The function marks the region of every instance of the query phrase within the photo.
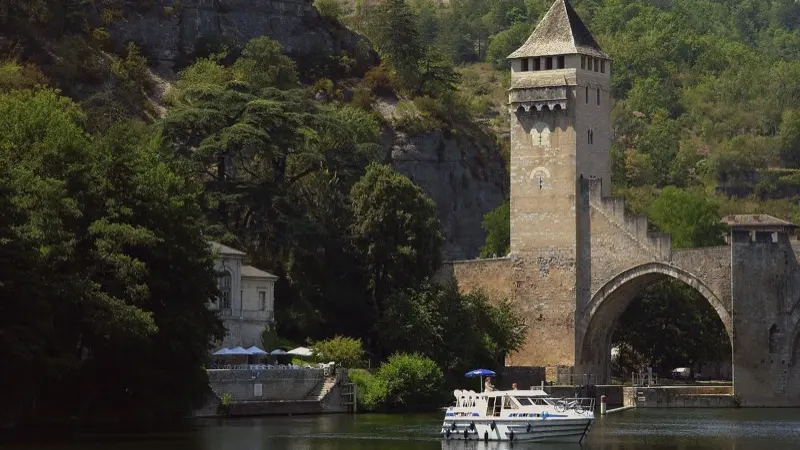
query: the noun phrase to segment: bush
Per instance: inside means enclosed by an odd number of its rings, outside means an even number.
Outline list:
[[[377,95],[394,95],[394,84],[393,77],[389,68],[386,65],[382,64],[381,65],[370,70],[364,75],[364,80],[369,88]]]
[[[375,410],[381,407],[385,399],[386,388],[386,384],[377,378],[371,373],[364,369],[352,369],[348,371],[348,376],[350,380],[356,387],[356,399],[358,410],[366,412]]]
[[[334,361],[338,365],[344,367],[355,367],[361,362],[364,356],[364,351],[361,339],[339,336],[337,336],[329,340],[317,342],[313,346],[315,354],[320,361]]]
[[[314,5],[321,15],[329,19],[338,21],[342,14],[341,6],[337,0],[315,0]]]
[[[419,354],[396,353],[389,358],[387,362],[381,365],[377,372],[372,390],[373,395],[377,394],[381,389],[385,388],[384,405],[395,410],[423,410],[435,408],[439,405],[444,384],[444,377],[441,370],[434,361]]]
[[[369,89],[361,88],[356,88],[353,93],[350,104],[366,111],[371,111],[372,103],[373,100],[372,93]]]

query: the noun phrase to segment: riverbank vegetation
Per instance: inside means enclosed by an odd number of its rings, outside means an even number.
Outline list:
[[[324,14],[368,35],[384,60],[361,80],[309,70],[301,75],[278,43],[259,37],[240,50],[211,45],[189,60],[173,84],[153,78],[142,50],[128,43],[111,43],[106,26],[122,17],[121,2],[36,2],[0,2],[0,297],[0,357],[9,368],[0,375],[7,408],[0,410],[0,422],[77,418],[179,418],[201,400],[207,386],[203,365],[211,342],[223,332],[219,322],[205,307],[217,295],[208,240],[214,239],[247,251],[253,265],[276,274],[277,332],[270,341],[321,341],[337,335],[362,340],[365,354],[377,364],[390,360],[432,375],[431,360],[442,372],[442,387],[476,366],[497,366],[524,341],[526,326],[508,302],[490,303],[483,293],[464,294],[431,281],[441,262],[442,237],[432,203],[415,184],[386,165],[380,139],[382,126],[414,132],[441,129],[451,132],[481,124],[506,133],[507,55],[525,39],[550,2],[453,0],[441,7],[428,0],[357,1],[348,11],[324,2]],[[613,191],[627,199],[631,212],[649,212],[655,227],[672,233],[680,246],[716,245],[716,219],[727,213],[765,213],[797,221],[800,153],[800,29],[800,6],[793,1],[583,0],[574,5],[614,61],[612,75],[614,98]],[[641,295],[645,305],[622,318],[630,333],[616,338],[650,358],[659,347],[640,337],[652,335],[641,315],[671,310],[665,302],[679,294],[673,286],[656,286]],[[507,253],[507,204],[485,220],[491,235],[483,256]],[[374,391],[375,404],[414,404],[387,381]],[[719,342],[721,329],[704,316],[698,322],[709,341],[678,340],[677,346]],[[373,111],[381,97],[397,98],[399,111],[391,120]],[[684,350],[659,365],[694,361]],[[687,310],[695,319],[705,313],[697,308]]]

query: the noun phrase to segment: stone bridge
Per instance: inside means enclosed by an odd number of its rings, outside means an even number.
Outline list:
[[[494,296],[510,297],[530,327],[526,346],[507,360],[508,365],[546,367],[548,373],[564,365],[582,374],[593,374],[600,384],[610,378],[610,339],[619,317],[636,294],[651,283],[664,278],[676,279],[698,290],[718,314],[731,340],[734,391],[743,405],[800,405],[800,368],[798,362],[800,279],[797,252],[789,238],[796,226],[768,216],[728,216],[731,228],[726,247],[673,250],[670,235],[650,232],[647,217],[626,215],[623,199],[610,197],[612,124],[610,119],[612,103],[611,58],[599,46],[567,0],[556,0],[526,42],[510,56],[511,70],[509,105],[511,147],[510,170],[510,254],[507,258],[473,261],[459,261],[446,264],[441,276],[455,278],[463,291],[481,287]]]
[[[457,279],[461,290],[484,289],[492,298],[511,298],[530,326],[528,342],[522,350],[507,359],[508,365],[545,366],[551,375],[557,366],[572,366],[576,372],[594,374],[599,383],[609,382],[611,337],[620,316],[635,296],[651,283],[667,278],[678,280],[697,290],[716,312],[728,333],[732,346],[734,391],[744,405],[771,406],[800,405],[800,368],[798,362],[800,338],[800,273],[797,269],[799,248],[790,238],[794,226],[769,216],[735,216],[726,246],[691,249],[672,249],[670,235],[649,232],[647,217],[631,217],[626,214],[624,199],[602,197],[599,180],[582,180],[577,211],[579,235],[577,241],[584,242],[584,250],[574,246],[577,257],[570,258],[561,248],[529,248],[503,258],[447,262],[441,275]]]

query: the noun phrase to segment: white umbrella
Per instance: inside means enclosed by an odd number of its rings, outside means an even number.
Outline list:
[[[223,348],[213,353],[213,355],[230,355],[231,353],[231,349],[227,348]]]
[[[315,353],[310,349],[305,347],[299,347],[286,352],[289,354],[301,356],[311,356]]]
[[[231,349],[229,354],[234,355],[247,355],[252,354],[247,350],[240,346]]]
[[[270,352],[270,355],[284,355],[288,353],[282,349],[278,348]]]

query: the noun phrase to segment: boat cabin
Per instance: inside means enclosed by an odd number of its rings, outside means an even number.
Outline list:
[[[484,412],[486,416],[500,417],[505,411],[511,417],[526,417],[530,414],[531,418],[539,415],[537,413],[516,411],[522,409],[529,410],[533,407],[554,407],[558,401],[542,390],[526,390],[492,391],[477,393],[470,391],[455,390],[454,395],[456,399],[456,404],[452,412],[455,417],[465,417],[480,416],[479,412]]]

